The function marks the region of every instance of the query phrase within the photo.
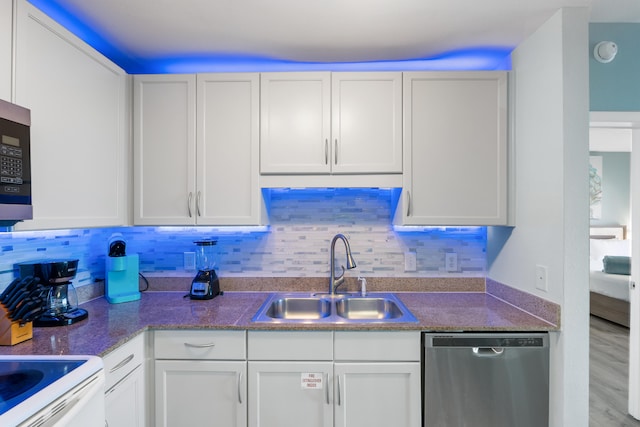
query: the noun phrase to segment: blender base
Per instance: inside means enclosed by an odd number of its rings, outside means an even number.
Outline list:
[[[203,300],[211,299],[220,294],[219,280],[214,270],[200,270],[192,282],[189,295],[190,299]]]
[[[49,313],[45,313],[33,321],[33,327],[50,327],[70,325],[88,318],[88,311],[80,308],[76,308],[66,312],[57,314]]]

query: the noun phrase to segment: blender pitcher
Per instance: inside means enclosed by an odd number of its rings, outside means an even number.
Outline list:
[[[211,299],[220,294],[219,281],[215,271],[215,246],[218,242],[214,240],[202,240],[200,241],[195,241],[196,247],[196,265],[198,272],[191,284],[190,299]]]

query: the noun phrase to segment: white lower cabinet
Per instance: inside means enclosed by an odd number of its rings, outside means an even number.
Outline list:
[[[104,357],[105,383],[105,427],[142,427],[146,425],[146,406],[145,351],[145,333],[142,333]]]
[[[245,427],[247,423],[246,356],[245,331],[156,331],[154,346],[155,368],[155,426],[171,427],[216,425],[228,427]]]
[[[333,369],[333,362],[315,362],[291,361],[283,362],[249,361],[249,394],[250,398],[249,417],[249,426],[272,427],[333,427],[333,405],[330,385]]]
[[[388,426],[421,427],[421,398],[420,333],[416,331],[336,331],[334,339],[335,427],[384,427]]]
[[[421,427],[420,332],[337,332],[248,331],[248,353],[249,427],[289,426],[384,427],[392,425],[407,427]]]
[[[141,427],[145,426],[145,383],[144,370],[142,366],[138,366],[134,371],[130,372],[122,381],[105,393],[105,401],[106,427]]]
[[[155,364],[156,394],[156,426],[164,426],[171,427],[216,425],[234,427],[246,426],[246,392],[244,384],[246,377],[246,362],[242,361],[231,362],[215,361],[157,360]]]
[[[334,366],[335,390],[335,427],[341,427],[410,426],[419,427],[421,414],[420,366],[420,362],[391,363],[387,362],[375,363],[340,363],[336,362]]]

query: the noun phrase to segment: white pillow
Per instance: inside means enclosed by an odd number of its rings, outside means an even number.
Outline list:
[[[603,258],[608,255],[617,256],[631,256],[631,240],[603,239],[590,239],[590,270],[601,271],[603,270]]]

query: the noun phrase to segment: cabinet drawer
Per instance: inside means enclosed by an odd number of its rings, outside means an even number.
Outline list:
[[[419,331],[373,331],[369,332],[345,331],[335,331],[335,361],[346,361],[420,361],[420,345],[421,339]]]
[[[184,330],[163,330],[155,332],[154,355],[155,359],[195,359],[242,360],[246,359],[245,331],[222,331],[218,330],[212,331],[206,330],[202,331]]]
[[[141,333],[132,339],[106,355],[103,359],[105,376],[105,390],[108,390],[128,374],[143,363],[145,355],[144,348],[146,333]]]
[[[290,360],[333,360],[333,331],[248,331],[248,354],[250,360],[277,360],[281,361]]]

